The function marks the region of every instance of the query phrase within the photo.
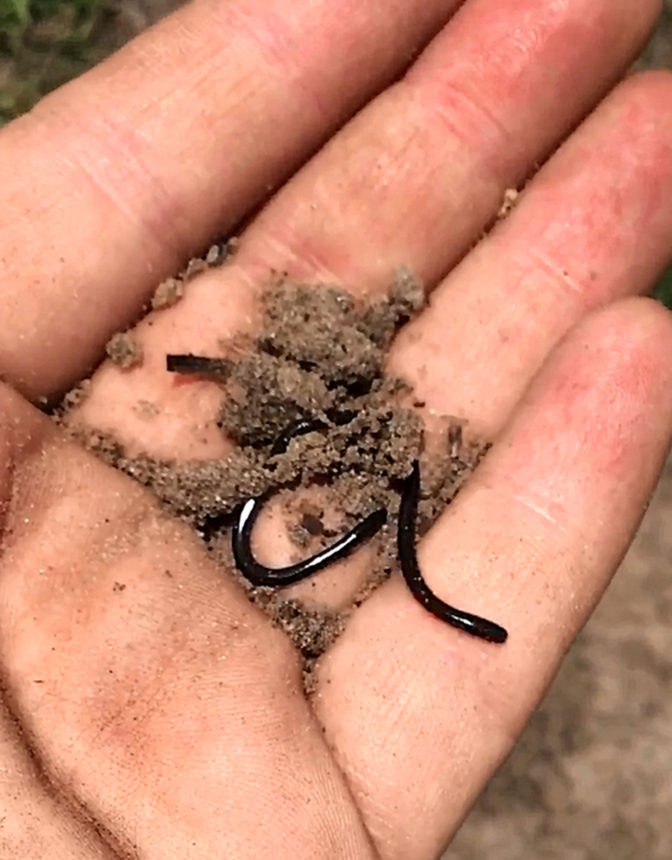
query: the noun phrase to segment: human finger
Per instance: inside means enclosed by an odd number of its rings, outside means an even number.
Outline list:
[[[556,342],[590,310],[625,296],[648,292],[669,258],[672,241],[672,117],[666,107],[672,98],[672,74],[661,72],[638,75],[621,84],[532,179],[512,211],[435,290],[429,307],[400,333],[390,354],[389,371],[403,376],[413,387],[413,399],[425,403],[424,411],[429,425],[436,414],[467,417],[469,432],[490,439],[496,435],[528,383]]]
[[[507,755],[530,714],[548,686],[566,650],[601,595],[627,547],[646,506],[672,438],[671,368],[672,324],[669,313],[648,299],[628,299],[592,315],[568,335],[539,373],[489,455],[419,547],[419,562],[431,588],[450,602],[502,623],[510,632],[506,645],[498,646],[475,639],[448,626],[415,602],[399,577],[386,584],[357,611],[344,635],[323,658],[315,707],[382,857],[422,858],[436,855],[457,827],[489,776]]]
[[[392,80],[448,18],[459,0],[346,3],[272,0],[202,0],[184,7],[95,69],[43,100],[30,114],[8,125],[0,135],[0,209],[3,213],[0,248],[3,270],[0,284],[3,324],[0,340],[0,375],[32,397],[55,394],[81,377],[100,356],[108,336],[136,319],[155,285],[216,236],[229,231],[368,98]]]

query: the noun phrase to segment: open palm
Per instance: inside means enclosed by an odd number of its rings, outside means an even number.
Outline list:
[[[505,757],[621,558],[652,490],[672,432],[672,321],[662,308],[635,295],[649,289],[672,243],[672,77],[660,73],[632,78],[609,92],[640,46],[657,10],[653,0],[467,0],[351,0],[205,0],[191,4],[0,133],[1,293],[0,373],[8,384],[0,393],[0,600],[2,858],[430,858],[439,854],[490,775]],[[136,320],[157,282],[189,256],[246,219],[235,260],[197,278],[179,305],[145,317],[137,327],[145,362],[127,375],[105,363],[96,372],[77,420],[113,433],[133,451],[177,458],[220,456],[228,445],[213,421],[223,394],[208,381],[182,386],[165,369],[166,352],[215,353],[219,338],[255,328],[260,287],[274,268],[304,281],[334,281],[367,298],[381,295],[397,265],[409,265],[432,292],[429,307],[394,341],[389,367],[413,382],[426,412],[466,416],[473,431],[497,440],[472,480],[419,546],[422,568],[437,594],[505,624],[510,641],[499,647],[463,635],[422,610],[395,576],[355,612],[344,633],[321,661],[311,702],[303,695],[299,658],[289,642],[210,559],[188,527],[168,517],[146,491],[74,445],[28,401],[56,395],[91,371],[111,334]],[[341,601],[358,576],[356,558],[323,579],[324,599]],[[512,212],[475,247],[506,195],[534,174]],[[142,400],[160,408],[162,422],[146,421]]]

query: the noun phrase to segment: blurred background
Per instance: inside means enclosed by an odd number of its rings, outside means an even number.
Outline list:
[[[668,465],[639,534],[610,591],[572,649],[546,701],[532,719],[517,749],[492,781],[443,860],[630,860],[672,860],[672,671],[672,460]],[[0,125],[29,109],[42,95],[89,67],[180,3],[173,0],[0,0]],[[636,67],[672,67],[672,0],[666,0],[659,27]],[[656,294],[672,308],[672,267],[656,286]]]

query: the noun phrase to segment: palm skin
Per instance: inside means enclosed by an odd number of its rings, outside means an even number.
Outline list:
[[[666,311],[642,297],[665,262],[672,238],[672,78],[659,72],[614,84],[636,52],[657,12],[654,0],[567,0],[542,4],[524,0],[446,0],[331,4],[325,0],[206,0],[188,5],[94,71],[55,94],[0,134],[2,280],[0,469],[3,828],[2,858],[426,858],[438,856],[486,781],[508,752],[623,555],[651,493],[672,434],[672,324]],[[164,369],[168,352],[213,353],[218,339],[256,326],[258,291],[272,268],[305,280],[338,281],[365,298],[381,294],[396,266],[409,264],[432,292],[429,308],[402,332],[391,349],[390,368],[413,381],[430,428],[436,414],[468,416],[471,430],[496,440],[484,463],[418,549],[423,571],[436,592],[505,624],[511,638],[500,648],[469,638],[424,613],[396,576],[362,606],[320,664],[316,695],[304,697],[298,655],[209,558],[188,528],[168,517],[145,491],[73,444],[29,402],[55,395],[87,374],[112,333],[134,321],[159,279],[255,209],[272,189],[278,189],[244,231],[233,263],[198,278],[178,306],[143,318],[136,330],[146,355],[143,366],[125,375],[109,364],[100,365],[76,421],[115,433],[130,449],[180,459],[221,455],[228,447],[214,423],[222,392],[206,381],[180,387]],[[321,577],[311,593],[336,605],[348,601],[367,560],[361,556]],[[506,190],[533,175],[512,213],[469,252],[494,217]],[[137,403],[148,398],[161,409],[162,423],[144,421]]]

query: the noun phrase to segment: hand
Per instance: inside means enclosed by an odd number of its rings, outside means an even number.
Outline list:
[[[3,202],[0,372],[10,385],[0,393],[1,583],[3,858],[427,858],[437,856],[519,733],[621,559],[650,495],[672,433],[672,322],[662,307],[634,295],[646,292],[664,264],[672,236],[672,78],[659,72],[630,79],[606,94],[639,48],[658,8],[654,0],[467,0],[418,0],[333,3],[326,0],[215,0],[191,4],[0,133],[0,192]],[[146,491],[75,446],[26,400],[53,396],[90,372],[110,335],[133,322],[160,279],[248,215],[276,188],[271,200],[246,228],[233,263],[199,277],[176,307],[147,316],[137,328],[146,361],[128,375],[105,363],[96,372],[79,420],[112,431],[132,449],[181,458],[219,455],[226,444],[212,422],[221,394],[215,385],[177,386],[164,369],[166,352],[212,352],[219,338],[254,325],[258,290],[272,267],[309,281],[336,281],[365,296],[380,295],[396,265],[408,264],[433,292],[429,308],[402,332],[393,347],[389,366],[412,381],[427,410],[468,417],[472,430],[497,440],[481,467],[420,546],[420,561],[433,590],[508,627],[507,645],[494,646],[453,630],[422,610],[395,576],[361,607],[319,665],[315,697],[305,700],[295,650],[212,561],[187,527],[166,517]],[[546,158],[507,218],[469,252],[497,213],[506,189],[520,186]],[[147,422],[135,407],[144,397],[161,406],[162,422]]]

